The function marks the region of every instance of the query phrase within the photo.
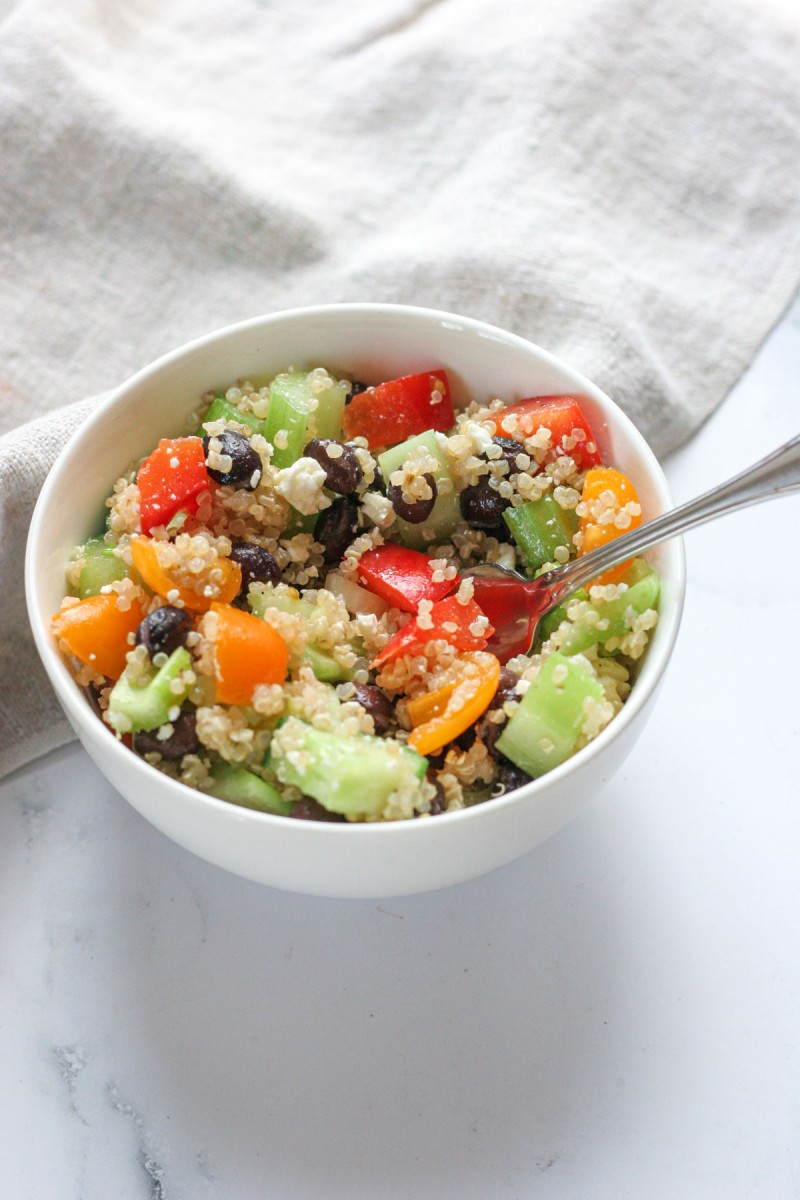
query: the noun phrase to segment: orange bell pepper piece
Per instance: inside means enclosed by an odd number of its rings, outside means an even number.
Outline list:
[[[191,589],[177,585],[160,563],[154,539],[134,535],[130,543],[133,563],[143,583],[155,594],[166,599],[173,590],[177,590],[179,598],[188,610],[199,612],[208,610],[213,602],[228,603],[235,598],[241,588],[241,571],[238,565],[229,558],[220,558],[214,568],[220,570],[222,577],[218,584],[218,594],[213,597],[207,597]]]
[[[641,525],[642,517],[637,493],[633,484],[624,474],[612,468],[601,467],[587,471],[585,476],[580,504],[586,508],[580,519],[579,528],[583,536],[578,555],[584,555]],[[621,580],[630,564],[630,560],[610,569],[594,580],[592,584],[613,584]],[[627,522],[616,523],[620,513],[625,512],[628,505],[633,508],[626,511]]]
[[[280,684],[285,680],[288,669],[288,649],[282,637],[269,623],[254,615],[226,604],[214,602],[210,609],[216,616],[215,657],[216,693],[218,701],[225,704],[250,705],[257,684]]]
[[[143,607],[137,601],[133,601],[130,608],[123,611],[117,605],[117,593],[101,593],[84,598],[78,603],[63,608],[53,617],[52,627],[55,634],[78,660],[107,678],[117,680],[125,667],[127,653],[131,648],[127,635],[135,632],[144,615]]]
[[[438,751],[474,724],[490,705],[496,693],[500,676],[500,661],[491,654],[479,651],[464,655],[457,665],[458,670],[454,679],[442,687],[411,699],[407,703],[407,711],[413,727],[407,743],[423,756]]]

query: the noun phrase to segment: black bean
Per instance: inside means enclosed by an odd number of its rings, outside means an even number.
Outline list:
[[[434,476],[430,473],[425,473],[423,477],[432,492],[430,498],[409,502],[405,500],[401,485],[390,485],[387,492],[388,498],[392,502],[396,515],[411,524],[421,524],[429,518],[437,497],[438,491]]]
[[[381,689],[375,684],[356,684],[354,698],[373,718],[376,734],[385,734],[391,726],[394,716],[394,709],[392,703]]]
[[[345,398],[345,404],[349,404],[353,397],[369,389],[370,385],[357,381],[353,381],[350,386],[350,389]]]
[[[261,459],[245,436],[233,430],[228,430],[212,438],[205,436],[202,443],[208,459],[210,441],[214,440],[220,443],[219,454],[227,455],[231,460],[231,468],[226,472],[208,465],[209,475],[218,483],[248,490],[254,490],[260,481],[262,473]]]
[[[179,647],[185,645],[187,635],[192,629],[192,618],[186,610],[170,605],[165,605],[149,613],[138,626],[135,637],[136,644],[144,644],[151,659],[157,654],[162,653],[170,655]]]
[[[334,439],[325,439],[315,438],[308,443],[303,452],[304,456],[314,459],[326,472],[325,486],[339,495],[349,495],[357,489],[363,478],[363,472],[353,447]],[[328,453],[333,448],[334,454]]]
[[[161,741],[157,736],[157,731],[139,732],[133,735],[133,749],[140,755],[159,753],[164,760],[176,761],[188,754],[196,753],[201,748],[196,732],[196,719],[194,713],[183,712],[172,724],[174,732],[167,738]]]
[[[427,780],[434,785],[436,792],[430,803],[431,804],[430,811],[431,815],[438,815],[445,811],[446,805],[446,798],[444,789],[438,779],[434,770],[429,769],[427,773]]]
[[[516,790],[531,781],[531,777],[523,770],[504,758],[499,758],[495,784],[502,784],[506,793]]]
[[[516,463],[516,459],[519,454],[527,454],[524,445],[513,439],[501,436],[495,436],[492,440],[493,444],[501,448],[503,452],[500,459],[497,458],[491,459],[485,456],[489,462],[505,461],[508,466],[508,471],[507,478],[515,474],[519,473],[519,468]]]
[[[479,484],[465,488],[460,494],[460,506],[462,518],[474,528],[490,532],[496,535],[503,527],[502,516],[510,501],[502,496],[490,485],[489,477],[483,477]]]
[[[304,795],[293,804],[290,816],[296,819],[316,821],[337,822],[342,822],[347,819],[341,814],[327,810],[314,799]]]
[[[323,546],[325,563],[339,563],[355,536],[358,518],[358,505],[352,497],[346,496],[338,499],[328,508],[321,512],[315,526],[314,539]]]
[[[230,558],[240,566],[242,577],[242,584],[237,599],[246,598],[251,582],[280,583],[282,576],[282,571],[272,554],[256,544],[238,539],[232,543]]]
[[[502,709],[507,701],[521,698],[516,694],[516,685],[518,678],[510,669],[504,666],[501,670],[497,689],[494,697],[488,709],[478,721],[475,727],[475,734],[492,754],[497,741],[504,728],[508,718],[504,716],[500,722],[490,719],[490,714],[496,715],[498,710]]]

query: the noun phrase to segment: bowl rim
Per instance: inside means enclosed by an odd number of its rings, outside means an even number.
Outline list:
[[[231,815],[244,824],[265,822],[289,837],[306,837],[310,826],[320,838],[422,838],[432,822],[418,818],[386,822],[310,822],[236,806],[173,779],[132,753],[90,709],[61,655],[36,601],[36,582],[40,568],[38,551],[41,534],[65,464],[85,438],[141,384],[201,349],[254,329],[266,329],[290,320],[322,318],[337,314],[358,319],[392,316],[437,322],[523,350],[574,381],[574,385],[609,410],[615,424],[623,428],[645,464],[659,501],[666,509],[673,502],[665,474],[646,440],[630,418],[605,391],[564,360],[529,339],[479,319],[424,306],[374,302],[343,302],[297,307],[258,315],[214,329],[161,355],[113,388],[69,437],[49,469],[34,509],[27,537],[24,573],[27,610],[37,650],[53,687],[72,724],[86,730],[89,737],[103,736],[110,754],[120,756],[121,769],[146,786],[156,772],[163,785],[198,804]],[[672,559],[672,604],[668,613],[659,613],[659,626],[666,616],[668,624],[657,645],[651,644],[628,700],[600,734],[575,754],[540,777],[511,792],[460,810],[438,814],[434,826],[494,819],[491,814],[535,800],[536,796],[583,768],[623,734],[658,687],[673,652],[683,613],[686,587],[685,555],[682,538],[668,543]]]

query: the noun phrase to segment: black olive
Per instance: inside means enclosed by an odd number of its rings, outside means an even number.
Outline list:
[[[237,599],[246,598],[251,582],[280,583],[282,576],[282,571],[272,554],[256,544],[238,539],[233,542],[230,557],[241,569],[242,583]]]
[[[349,495],[357,489],[363,478],[363,472],[353,447],[334,439],[325,439],[315,438],[308,443],[303,452],[304,456],[314,459],[324,470],[326,474],[325,486],[339,495]]]
[[[187,635],[192,629],[192,618],[186,610],[170,605],[165,605],[149,613],[139,624],[135,637],[136,644],[144,644],[151,659],[157,654],[162,653],[170,655],[179,647],[185,645]]]
[[[520,469],[517,465],[516,459],[519,454],[527,454],[524,445],[513,439],[501,436],[495,436],[492,440],[493,444],[501,448],[502,452],[502,457],[491,459],[486,456],[487,461],[492,462],[505,461],[508,466],[508,473],[506,478],[519,473]]]
[[[196,753],[201,747],[196,733],[196,719],[194,713],[183,712],[172,724],[173,732],[167,739],[159,740],[156,731],[140,732],[133,735],[133,749],[140,755],[159,753],[164,760],[176,761],[188,754]]]
[[[231,460],[230,470],[224,471],[208,465],[208,473],[218,483],[254,491],[260,481],[262,474],[261,459],[245,436],[233,430],[228,430],[212,438],[206,435],[203,439],[204,451],[208,460],[210,442],[214,440],[220,443],[218,454],[228,456]]]
[[[434,476],[426,472],[423,476],[431,491],[431,496],[427,499],[422,499],[411,502],[406,501],[403,495],[402,487],[398,485],[390,485],[387,492],[388,498],[392,502],[396,515],[411,524],[421,524],[429,518],[437,498],[438,490]]]
[[[314,539],[323,546],[325,563],[339,563],[355,536],[358,518],[358,505],[352,497],[346,496],[338,499],[328,508],[321,512],[315,526]]]
[[[392,703],[381,689],[375,684],[356,684],[354,698],[373,718],[376,734],[385,734],[391,726],[394,716],[394,709]]]
[[[495,784],[501,784],[504,788],[504,794],[513,791],[530,782],[532,777],[509,761],[505,759],[499,759],[497,773],[495,779]]]
[[[511,502],[490,486],[489,477],[483,477],[478,484],[464,489],[460,495],[460,508],[463,519],[474,528],[495,533],[502,528],[502,515]]]

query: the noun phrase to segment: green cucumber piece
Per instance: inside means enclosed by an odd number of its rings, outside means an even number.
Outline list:
[[[285,801],[277,789],[246,768],[229,764],[216,764],[211,771],[212,782],[208,788],[210,794],[220,799],[243,807],[284,816],[290,815],[293,803]]]
[[[323,682],[335,683],[348,681],[352,679],[354,669],[344,667],[328,653],[317,648],[312,643],[306,646],[305,659],[312,669],[317,679]]]
[[[331,811],[354,817],[377,817],[383,812],[390,794],[399,788],[424,779],[428,761],[410,748],[371,735],[361,734],[348,738],[312,727],[292,716],[274,732],[270,765],[282,782],[293,785]],[[290,761],[286,751],[292,752]]]
[[[258,417],[253,413],[241,411],[222,394],[218,394],[214,399],[203,421],[199,435],[204,436],[208,424],[221,419],[227,421],[235,422],[248,428],[256,433],[264,433],[265,423],[263,419]]]
[[[274,445],[276,436],[281,430],[286,432],[286,445],[282,447],[275,446],[272,461],[273,465],[281,469],[289,466],[301,457],[306,444],[314,436],[339,439],[342,435],[342,416],[347,389],[323,372],[318,370],[313,372],[292,372],[280,374],[273,380],[270,388],[268,414],[265,425],[265,436]],[[313,400],[317,401],[316,409],[312,412]]]
[[[559,627],[563,621],[567,620],[566,605],[574,600],[588,600],[588,594],[584,589],[580,589],[573,593],[568,599],[545,615],[540,621],[536,630],[536,639],[537,647],[545,643],[549,638]]]
[[[615,599],[595,602],[587,601],[568,627],[560,633],[556,641],[559,651],[563,654],[569,656],[581,653],[593,645],[603,644],[612,638],[624,635],[631,627],[625,616],[631,608],[638,615],[650,609],[657,609],[660,592],[660,579],[654,572],[650,571]]]
[[[528,501],[517,507],[509,507],[504,514],[504,520],[521,552],[529,572],[533,573],[544,565],[555,561],[554,555],[557,547],[565,546],[572,556],[574,548],[572,537],[578,531],[579,519],[573,510],[562,508],[549,494],[534,501]]]
[[[189,689],[177,693],[170,687],[183,671],[192,667],[191,654],[183,647],[178,647],[163,666],[153,670],[143,683],[132,683],[127,667],[110,693],[108,706],[109,722],[120,733],[147,731],[159,728],[169,721],[169,713],[172,708],[181,704]]]
[[[128,576],[130,570],[123,560],[115,555],[112,547],[101,538],[93,538],[75,551],[73,558],[82,561],[77,588],[77,594],[82,599],[92,595],[99,594],[104,586]]]
[[[436,431],[430,430],[410,438],[379,455],[378,460],[381,472],[388,488],[391,474],[402,467],[405,460],[411,451],[421,446],[438,461],[439,467],[432,472],[437,486],[444,481],[449,482],[449,490],[438,494],[430,515],[422,524],[412,524],[398,517],[396,527],[404,544],[415,549],[423,549],[428,545],[447,540],[461,520],[460,504],[447,463],[446,454],[439,445]]]
[[[554,651],[544,661],[539,673],[525,694],[497,742],[497,749],[514,764],[534,778],[542,775],[568,758],[573,752],[584,722],[584,702],[588,699],[599,701],[604,698],[603,686],[578,663]]]

